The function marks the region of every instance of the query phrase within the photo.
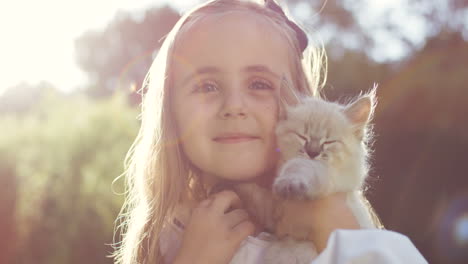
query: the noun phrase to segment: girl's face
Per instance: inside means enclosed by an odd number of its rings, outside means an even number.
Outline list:
[[[208,17],[196,23],[178,40],[174,58],[173,71],[173,92],[172,100],[173,112],[184,151],[189,160],[204,173],[204,177],[210,181],[222,179],[237,180],[246,180],[269,173],[273,176],[278,154],[276,150],[275,127],[279,111],[278,96],[282,76],[291,81],[290,64],[288,55],[289,47],[285,38],[264,19],[249,13],[236,12],[220,17]]]

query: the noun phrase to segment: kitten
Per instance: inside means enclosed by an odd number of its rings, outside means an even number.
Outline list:
[[[319,98],[306,98],[296,105],[291,107],[286,107],[286,115],[278,123],[276,131],[279,150],[281,154],[278,172],[271,190],[264,189],[254,184],[241,184],[234,187],[255,220],[275,234],[278,240],[272,243],[266,254],[266,263],[309,263],[317,254],[312,243],[308,240],[311,231],[306,222],[299,226],[291,226],[286,219],[293,217],[300,217],[301,212],[295,212],[288,201],[295,200],[307,200],[319,198],[335,192],[347,192],[347,203],[362,228],[373,228],[380,227],[380,223],[362,194],[362,190],[369,168],[367,160],[368,156],[369,125],[375,105],[375,90],[360,97],[350,104],[344,105],[323,100]],[[292,260],[290,256],[294,256],[297,260]]]

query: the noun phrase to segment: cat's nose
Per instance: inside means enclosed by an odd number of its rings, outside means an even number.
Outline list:
[[[318,155],[319,157],[320,152],[318,151],[308,149],[307,151],[306,149],[306,152],[311,159],[313,159],[317,157]]]

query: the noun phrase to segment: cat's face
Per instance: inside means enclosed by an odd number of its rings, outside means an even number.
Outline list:
[[[373,96],[365,96],[352,104],[345,106],[335,103],[329,102],[316,98],[309,98],[296,106],[287,109],[287,118],[279,122],[276,130],[279,148],[283,161],[295,157],[299,156],[311,159],[326,161],[337,162],[357,153],[362,154],[363,146],[362,142],[366,127],[371,115],[373,107]]]
[[[342,105],[325,101],[317,98],[308,98],[297,105],[287,109],[285,119],[279,122],[276,130],[279,148],[281,155],[281,162],[277,176],[273,185],[275,193],[287,199],[291,197],[306,197],[311,198],[333,192],[345,191],[359,189],[362,185],[368,172],[366,139],[366,129],[374,107],[374,92],[360,98],[351,104],[347,105]]]
[[[277,130],[278,145],[284,160],[294,157],[301,156],[312,159],[326,160],[338,152],[345,150],[346,143],[350,141],[357,141],[353,134],[350,123],[347,119],[340,106],[332,103],[326,102],[322,100],[312,98],[293,108],[288,109],[287,119],[283,120],[278,123]]]

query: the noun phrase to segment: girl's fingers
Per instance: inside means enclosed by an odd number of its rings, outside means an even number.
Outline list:
[[[223,214],[229,210],[227,209],[241,208],[242,204],[240,199],[236,193],[232,191],[225,190],[215,194],[213,197],[213,200],[211,205],[214,209]]]
[[[233,241],[240,244],[247,236],[252,235],[254,234],[255,228],[254,224],[251,222],[246,220],[242,222],[237,225],[232,229]]]
[[[207,207],[212,203],[212,199],[206,199],[202,201],[198,204],[198,207]]]
[[[249,219],[249,215],[248,214],[245,210],[241,209],[236,209],[224,215],[224,216],[226,220],[229,227],[232,228],[233,228],[244,221],[248,220]]]

